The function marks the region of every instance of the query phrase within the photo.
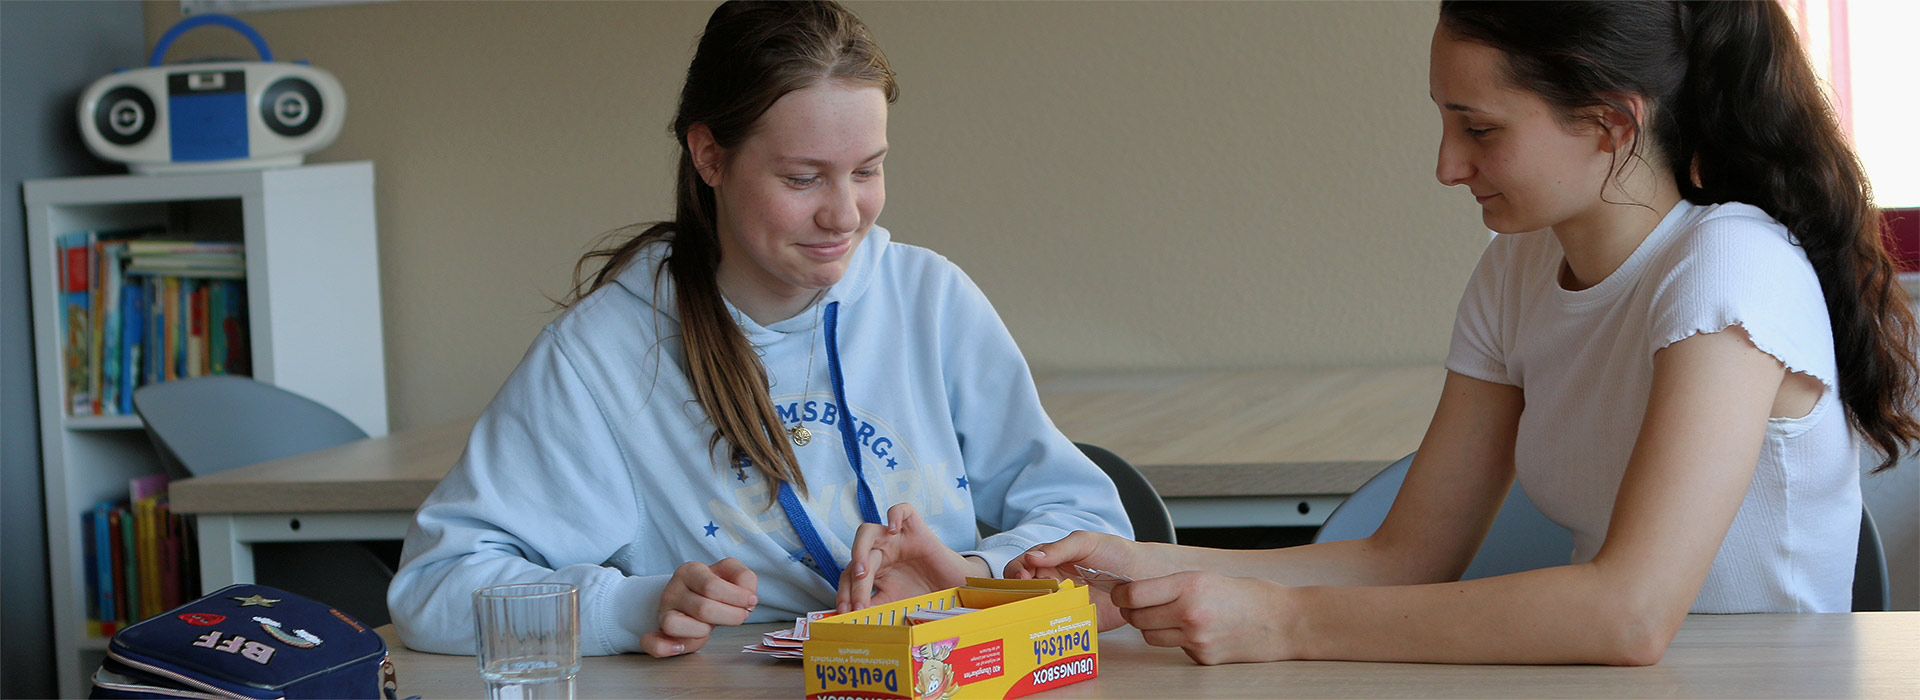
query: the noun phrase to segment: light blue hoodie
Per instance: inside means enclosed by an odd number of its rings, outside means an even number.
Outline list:
[[[638,651],[641,636],[655,628],[659,598],[677,566],[736,557],[757,574],[759,602],[750,622],[780,621],[834,605],[835,585],[825,578],[758,470],[731,467],[725,444],[708,449],[713,428],[687,382],[670,275],[654,275],[668,245],[646,247],[622,274],[546,327],[473,429],[464,456],[419,510],[387,599],[406,645],[429,652],[471,654],[475,648],[470,594],[479,587],[506,582],[562,581],[580,588],[581,652],[596,655]],[[848,444],[853,446],[881,517],[893,503],[912,503],[949,548],[984,558],[996,575],[1023,550],[1082,529],[1132,536],[1114,485],[1047,419],[1024,358],[982,292],[952,263],[927,249],[891,243],[888,231],[876,226],[857,248],[847,275],[810,310],[767,327],[734,313],[770,374],[772,399],[785,422],[803,421],[815,438],[797,452],[809,492],[799,500],[836,566],[844,566],[862,516]],[[850,421],[836,398],[835,374],[853,415]],[[980,539],[975,519],[1003,532]]]

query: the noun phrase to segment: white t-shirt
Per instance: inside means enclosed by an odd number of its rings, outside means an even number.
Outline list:
[[[1826,387],[1813,409],[1803,417],[1769,419],[1754,478],[1692,609],[1693,613],[1842,612],[1849,611],[1861,507],[1857,443],[1836,390],[1838,374],[1827,308],[1814,270],[1785,227],[1758,208],[1743,204],[1695,205],[1682,200],[1617,270],[1593,288],[1569,292],[1558,283],[1565,255],[1551,231],[1497,236],[1484,253],[1459,307],[1447,367],[1468,377],[1520,387],[1526,398],[1516,444],[1517,479],[1544,514],[1573,532],[1572,562],[1590,562],[1604,541],[1611,510],[1645,413],[1657,351],[1688,337],[1741,325],[1758,348]]]

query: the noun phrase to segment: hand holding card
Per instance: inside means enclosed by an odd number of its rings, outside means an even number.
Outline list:
[[[1111,593],[1114,587],[1123,583],[1132,583],[1133,579],[1127,576],[1085,566],[1074,563],[1073,568],[1077,571],[1081,579],[1088,585],[1106,592]]]

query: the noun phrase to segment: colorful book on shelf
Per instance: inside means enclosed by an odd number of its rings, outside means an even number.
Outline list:
[[[166,275],[183,277],[231,279],[245,277],[244,248],[240,243],[192,241],[153,241],[144,241],[129,249],[128,273],[140,275]]]
[[[118,392],[119,414],[133,416],[132,395],[135,389],[143,385],[143,342],[145,337],[146,313],[145,298],[146,286],[142,284],[127,284],[123,291],[120,372],[118,378]]]
[[[109,525],[107,536],[109,540],[114,619],[117,625],[124,626],[128,621],[128,591],[127,560],[129,555],[126,544],[129,539],[123,535],[129,520],[123,508],[115,507],[109,513]]]
[[[97,527],[95,522],[97,508],[88,510],[81,515],[81,527],[83,547],[83,562],[86,609],[88,636],[97,638],[103,636],[101,622],[104,606],[100,599],[101,586],[99,574],[101,568],[97,565],[98,550],[96,538]]]
[[[244,245],[237,242],[145,239],[129,242],[129,254],[138,257],[200,256],[205,257],[244,257]]]
[[[175,277],[162,277],[162,302],[164,306],[164,319],[165,336],[163,343],[163,371],[165,381],[173,381],[181,378],[178,373],[179,364],[177,360],[181,346],[180,335],[180,279]]]
[[[94,591],[99,611],[98,621],[101,625],[97,636],[110,637],[117,628],[118,614],[115,604],[115,578],[112,574],[114,561],[110,526],[113,503],[103,502],[96,505],[89,513],[93,524],[92,536],[94,555],[94,564],[97,587]]]
[[[110,340],[116,330],[109,323],[118,311],[117,293],[122,277],[121,269],[124,258],[121,252],[127,241],[159,230],[152,227],[135,228],[92,232],[85,232],[88,247],[88,262],[91,275],[89,290],[90,318],[89,383],[90,415],[105,415],[108,395],[106,367],[115,350]]]
[[[86,231],[60,235],[58,241],[61,270],[60,285],[62,316],[62,351],[68,414],[85,416],[93,401],[87,391],[91,322],[89,318],[90,306],[89,290],[91,275],[88,263],[89,235]]]
[[[251,345],[249,333],[249,303],[244,285],[230,283],[227,298],[227,313],[222,322],[226,344],[226,373],[243,376],[251,376]]]
[[[88,294],[89,305],[87,394],[89,401],[84,411],[84,415],[100,415],[100,382],[102,358],[103,323],[106,311],[102,298],[104,280],[99,253],[99,233],[87,232],[87,264],[90,276]]]
[[[125,576],[125,584],[122,589],[121,597],[124,604],[122,619],[127,625],[140,620],[139,609],[141,585],[135,515],[129,506],[121,511],[121,527],[123,558],[122,565]]]
[[[125,282],[124,270],[127,240],[107,240],[99,245],[104,292],[102,296],[105,319],[103,325],[104,330],[101,385],[96,397],[96,413],[104,415],[122,414],[120,395],[122,388],[121,375],[125,372],[124,359],[125,355],[123,327],[127,322],[127,299],[129,287]]]

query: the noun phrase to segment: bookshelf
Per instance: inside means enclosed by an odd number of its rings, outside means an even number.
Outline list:
[[[25,183],[35,340],[35,353],[56,660],[61,697],[85,696],[87,677],[104,656],[105,640],[89,636],[82,518],[97,502],[125,497],[130,479],[162,471],[138,418],[130,415],[70,416],[65,380],[60,235],[80,231],[165,225],[167,238],[242,243],[245,253],[245,313],[251,376],[310,397],[340,412],[373,436],[388,432],[372,163],[357,162],[268,170],[155,176],[139,175],[36,180]]]

